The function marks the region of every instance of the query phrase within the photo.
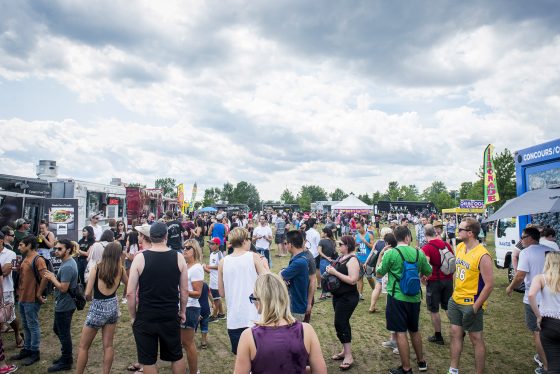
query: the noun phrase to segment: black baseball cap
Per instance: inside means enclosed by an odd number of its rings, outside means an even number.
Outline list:
[[[150,230],[150,238],[153,239],[159,239],[164,238],[167,234],[167,226],[165,223],[159,222],[155,222],[151,225]]]

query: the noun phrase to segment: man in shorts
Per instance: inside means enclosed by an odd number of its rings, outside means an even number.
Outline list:
[[[485,247],[478,242],[478,235],[481,229],[478,220],[469,217],[462,221],[459,226],[458,238],[462,241],[457,247],[456,254],[455,287],[451,298],[448,303],[448,316],[451,326],[451,358],[449,374],[458,374],[459,359],[463,348],[464,332],[468,332],[470,340],[474,347],[476,374],[484,374],[485,362],[485,345],[483,337],[483,315],[487,300],[493,289],[493,266],[491,256]]]
[[[205,272],[209,273],[210,280],[209,287],[213,303],[213,314],[209,317],[208,322],[215,322],[221,319],[227,318],[223,312],[223,308],[218,288],[218,268],[220,260],[224,257],[223,253],[220,250],[220,238],[213,238],[208,241],[210,250],[209,263],[208,265],[204,265]]]
[[[427,244],[422,247],[422,250],[425,254],[433,270],[432,275],[426,279],[426,304],[431,317],[432,324],[434,328],[434,335],[429,337],[427,341],[440,345],[444,345],[444,340],[441,333],[441,320],[439,311],[440,305],[443,310],[447,311],[448,307],[448,302],[453,292],[453,274],[444,274],[441,270],[441,258],[439,250],[445,248],[452,252],[453,251],[450,245],[437,237],[437,233],[434,226],[428,223],[425,227],[425,233]]]
[[[525,282],[525,291],[523,300],[525,312],[525,319],[527,328],[532,332],[537,353],[533,359],[538,363],[542,363],[543,368],[537,368],[536,373],[544,372],[547,368],[546,356],[541,343],[539,328],[537,324],[537,319],[529,303],[528,295],[531,284],[536,275],[543,273],[546,253],[554,251],[552,248],[539,244],[540,238],[540,233],[537,227],[526,227],[522,233],[521,239],[524,249],[520,252],[515,277],[505,291],[509,295],[520,286],[523,281]],[[537,295],[537,304],[540,304],[540,292]]]
[[[285,240],[286,236],[285,231],[286,226],[286,222],[281,213],[278,213],[275,223],[275,242],[278,248],[277,257],[283,257],[287,255],[287,251],[283,244]]]
[[[144,374],[157,373],[156,360],[157,362],[158,344],[160,347],[160,360],[172,361],[172,373],[177,374],[187,372],[182,350],[180,332],[180,325],[186,322],[186,306],[188,295],[188,283],[187,266],[182,254],[167,247],[167,224],[155,221],[150,228],[150,238],[152,247],[136,255],[131,266],[129,281],[127,288],[127,303],[137,348],[138,362],[144,366]],[[177,290],[180,289],[180,306],[178,303]],[[139,303],[136,308],[137,290]]]
[[[401,361],[401,366],[390,370],[390,374],[401,374],[412,373],[409,345],[407,335],[408,330],[416,356],[419,371],[427,371],[427,364],[423,355],[421,334],[419,330],[419,320],[421,297],[421,289],[416,295],[407,295],[401,289],[400,280],[403,275],[404,263],[405,259],[408,263],[416,263],[419,274],[429,276],[432,270],[424,253],[411,246],[412,235],[408,227],[400,226],[395,229],[394,235],[398,243],[396,248],[386,248],[380,253],[376,270],[379,279],[388,273],[386,317],[387,321],[387,330],[396,332],[397,345]]]

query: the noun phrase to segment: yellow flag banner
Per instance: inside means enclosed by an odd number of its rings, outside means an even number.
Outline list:
[[[489,144],[486,148],[484,154],[484,163],[483,161],[484,169],[484,205],[488,205],[500,200],[493,160],[492,156],[494,148],[493,144]]]
[[[184,202],[184,184],[182,183],[177,186],[177,198],[178,204],[181,208],[183,206]]]

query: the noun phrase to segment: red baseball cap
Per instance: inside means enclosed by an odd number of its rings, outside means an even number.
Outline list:
[[[213,244],[221,245],[219,244],[221,244],[221,240],[219,238],[215,237],[210,240],[208,240],[208,243]]]

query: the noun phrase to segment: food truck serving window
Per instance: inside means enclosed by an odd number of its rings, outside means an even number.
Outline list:
[[[117,205],[119,204],[119,200],[118,198],[110,197],[108,200],[108,205]]]

